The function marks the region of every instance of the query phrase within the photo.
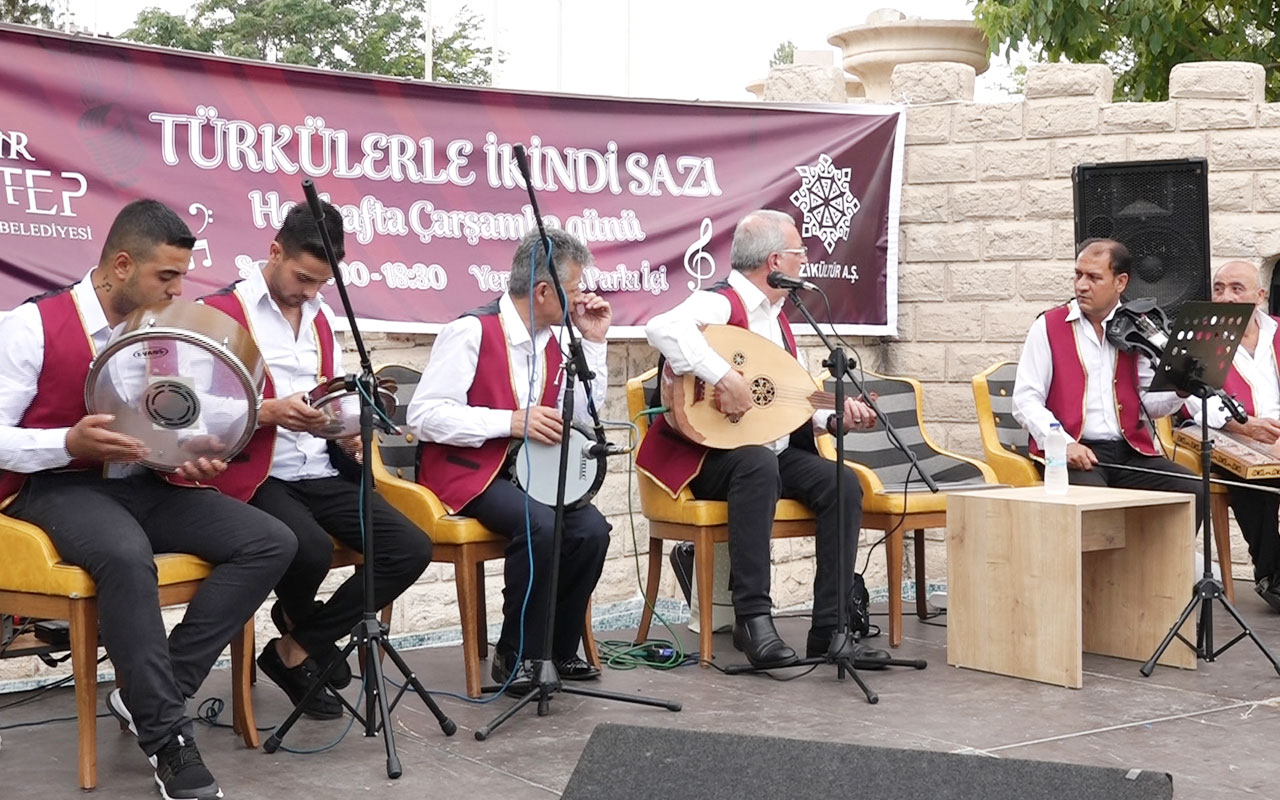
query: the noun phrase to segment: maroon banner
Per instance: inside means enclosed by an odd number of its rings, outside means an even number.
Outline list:
[[[587,242],[595,257],[582,282],[612,300],[618,335],[634,335],[647,319],[728,275],[731,234],[738,219],[755,208],[781,209],[796,218],[810,256],[804,276],[824,288],[843,333],[896,334],[897,227],[904,127],[902,111],[887,106],[793,107],[653,102],[474,89],[312,70],[63,36],[16,26],[0,26],[0,304],[8,309],[35,293],[77,281],[96,263],[112,219],[123,205],[142,196],[158,198],[183,215],[198,238],[187,293],[190,298],[225,285],[259,265],[286,211],[304,198],[299,183],[308,176],[344,216],[347,254],[343,269],[357,314],[373,330],[429,331],[504,291],[514,245],[535,222],[511,146],[527,145],[538,202],[547,224],[562,227]],[[810,305],[821,320],[827,315],[819,299]]]

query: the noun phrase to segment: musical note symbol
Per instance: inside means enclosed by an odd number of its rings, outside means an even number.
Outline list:
[[[213,221],[213,212],[201,203],[193,203],[189,206],[188,213],[195,217],[197,210],[202,211],[204,217],[203,222],[199,229],[195,233],[198,235],[203,232],[208,225]]]
[[[713,277],[716,268],[714,258],[702,249],[712,240],[712,223],[709,217],[704,217],[700,225],[699,237],[690,246],[686,251],[684,259],[684,268],[695,280],[688,282],[688,286],[691,291],[701,290],[703,282]]]
[[[189,269],[194,269],[195,265],[195,255],[197,251],[204,250],[204,255],[201,264],[205,267],[210,267],[212,264],[211,254],[208,239],[197,239],[192,251]]]

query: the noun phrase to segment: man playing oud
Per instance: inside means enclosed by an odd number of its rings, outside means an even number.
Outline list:
[[[823,656],[837,625],[839,535],[843,535],[851,574],[861,519],[861,490],[855,474],[845,466],[843,506],[845,531],[838,530],[834,466],[816,453],[814,431],[830,430],[834,412],[821,411],[794,433],[767,444],[712,451],[688,441],[658,417],[642,444],[635,463],[674,497],[687,485],[699,499],[727,500],[730,561],[734,612],[733,643],[755,667],[780,667],[796,662],[797,654],[778,634],[771,615],[770,578],[770,541],[776,503],[779,498],[798,499],[817,514],[816,561],[812,623],[806,643],[807,657]],[[775,270],[796,278],[808,258],[793,218],[780,211],[756,210],[744,217],[735,229],[731,249],[731,271],[726,282],[693,294],[676,308],[654,317],[646,326],[646,337],[678,375],[692,373],[714,388],[719,409],[727,415],[744,413],[753,405],[743,376],[711,348],[701,331],[704,326],[728,324],[746,328],[796,355],[795,341],[782,307],[789,290],[770,287],[766,278]],[[866,430],[875,424],[875,413],[860,399],[848,398],[844,410],[847,427]],[[887,654],[857,643],[853,656],[860,660],[886,658]]]

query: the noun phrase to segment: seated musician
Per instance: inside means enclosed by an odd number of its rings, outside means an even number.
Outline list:
[[[407,412],[407,424],[422,442],[416,479],[435,493],[450,511],[474,518],[490,530],[509,538],[505,561],[504,620],[491,669],[492,678],[502,684],[514,673],[521,682],[532,677],[530,660],[552,660],[562,680],[588,680],[600,673],[578,655],[586,608],[603,568],[611,526],[592,504],[565,511],[557,588],[551,585],[554,509],[529,497],[510,480],[521,439],[527,438],[546,444],[559,444],[566,423],[561,414],[565,381],[562,320],[566,317],[548,270],[545,246],[535,230],[522,239],[513,257],[508,289],[496,302],[461,316],[441,329]],[[586,359],[595,376],[592,385],[594,404],[603,406],[607,390],[606,334],[613,313],[607,300],[579,289],[582,266],[592,261],[586,245],[559,229],[547,229],[554,267],[569,299],[568,319],[580,333]],[[576,383],[574,420],[590,422],[584,383]],[[551,652],[544,652],[551,590],[556,590]]]
[[[799,500],[817,514],[816,567],[812,621],[805,646],[808,658],[825,655],[837,625],[839,536],[844,535],[848,569],[851,576],[861,519],[861,491],[856,475],[846,467],[843,498],[845,531],[836,529],[835,467],[816,453],[813,432],[827,428],[834,418],[832,411],[819,411],[793,434],[763,445],[709,451],[685,439],[657,416],[637,455],[637,465],[674,496],[688,485],[696,498],[728,501],[728,537],[734,614],[733,643],[755,667],[780,667],[797,661],[797,654],[778,634],[772,616],[770,543],[776,503],[780,497]],[[743,413],[752,406],[743,376],[709,346],[700,329],[706,325],[730,324],[746,328],[795,354],[795,341],[782,308],[788,290],[768,287],[767,276],[775,269],[796,278],[808,257],[793,219],[780,211],[758,210],[747,214],[735,228],[731,249],[731,269],[727,281],[707,290],[697,291],[675,308],[654,317],[646,326],[646,336],[677,375],[692,373],[715,388],[717,405],[726,414]],[[847,398],[844,410],[847,428],[871,428],[875,423],[874,411],[860,399]],[[887,654],[858,643],[853,656],[859,659],[887,659]]]
[[[1105,334],[1105,326],[1112,320],[1129,279],[1131,257],[1122,243],[1097,238],[1081,244],[1075,265],[1074,300],[1039,315],[1030,330],[1017,367],[1012,404],[1014,418],[1030,433],[1032,454],[1041,455],[1052,424],[1060,423],[1067,442],[1068,481],[1075,484],[1195,493],[1197,522],[1203,502],[1201,483],[1190,471],[1161,456],[1149,420],[1172,414],[1184,401],[1174,392],[1146,392],[1155,372],[1149,357],[1134,351],[1118,351]],[[1124,468],[1129,467],[1177,474],[1155,474]]]
[[[1274,444],[1280,436],[1280,383],[1276,355],[1280,348],[1280,326],[1277,319],[1264,312],[1267,295],[1258,268],[1246,261],[1231,261],[1221,267],[1214,278],[1212,288],[1214,302],[1250,303],[1256,306],[1232,363],[1224,389],[1241,404],[1248,418],[1243,424],[1230,417],[1217,397],[1209,398],[1209,426],[1237,435],[1252,438],[1264,444]],[[1230,505],[1247,543],[1254,565],[1255,589],[1274,611],[1280,614],[1280,527],[1277,515],[1280,510],[1280,495],[1231,486],[1229,490]],[[1187,406],[1199,423],[1201,411],[1200,400],[1189,400]],[[1258,482],[1273,487],[1280,487],[1280,479]]]
[[[282,522],[211,490],[177,486],[137,463],[151,452],[146,442],[111,430],[112,415],[87,413],[83,392],[94,355],[107,345],[112,332],[135,308],[180,296],[195,238],[175,212],[155,200],[138,200],[121,209],[108,232],[97,266],[78,284],[31,299],[3,317],[0,328],[0,491],[6,514],[42,527],[64,561],[86,570],[96,583],[100,636],[115,667],[119,688],[108,695],[108,709],[130,728],[152,764],[164,798],[221,798],[220,787],[200,757],[187,705],[225,646],[259,607],[294,555],[295,539]],[[214,565],[180,621],[168,636],[162,620],[154,554],[187,552]],[[227,467],[222,461],[199,458],[181,465],[178,476],[207,482]]]
[[[268,370],[258,429],[243,453],[215,483],[218,488],[285,522],[297,539],[297,554],[275,588],[277,599],[270,614],[281,635],[267,642],[257,660],[259,668],[298,704],[329,661],[337,661],[328,681],[338,689],[350,684],[352,673],[335,643],[351,633],[363,611],[363,576],[351,575],[322,603],[315,596],[330,568],[334,537],[356,552],[364,552],[359,482],[341,476],[332,461],[329,441],[314,435],[330,422],[328,415],[308,404],[305,393],[338,374],[341,352],[333,331],[333,313],[318,291],[332,275],[310,207],[301,203],[290,210],[269,249],[264,267],[202,301],[233,316],[252,333]],[[430,562],[433,544],[426,534],[376,493],[365,501],[372,504],[374,548],[374,607],[385,607],[416,581]],[[324,720],[342,716],[342,704],[321,691],[303,709],[308,716]],[[322,202],[327,230],[338,259],[344,256],[342,220],[338,210]],[[361,460],[359,434],[336,443],[353,461]]]

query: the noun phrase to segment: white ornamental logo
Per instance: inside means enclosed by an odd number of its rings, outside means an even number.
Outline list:
[[[803,214],[802,237],[818,237],[830,255],[838,239],[848,239],[851,219],[861,207],[859,201],[850,191],[851,168],[836,169],[829,155],[822,153],[815,166],[799,166],[795,168],[802,178],[801,187],[788,198]]]

